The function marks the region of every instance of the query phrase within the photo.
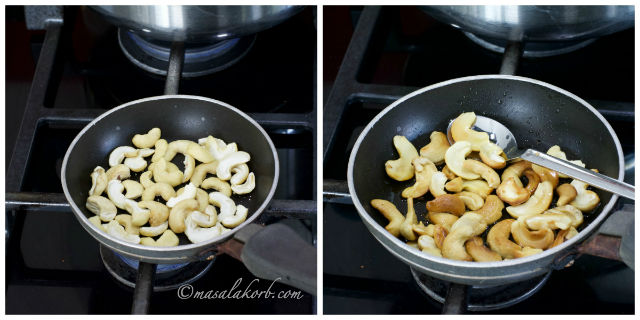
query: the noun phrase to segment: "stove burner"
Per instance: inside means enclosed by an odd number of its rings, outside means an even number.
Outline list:
[[[516,283],[504,285],[492,286],[472,286],[468,289],[469,293],[467,310],[472,311],[488,311],[501,309],[509,307],[525,300],[541,289],[552,273],[550,272],[542,276]],[[411,273],[419,288],[427,294],[431,298],[443,305],[447,294],[448,282],[423,274],[411,268]]]
[[[540,58],[564,54],[578,50],[594,42],[597,39],[586,39],[588,40],[564,42],[524,42],[524,48],[523,57],[528,58]],[[483,38],[468,32],[463,32],[470,40],[486,49],[500,54],[504,53],[507,41]]]
[[[155,277],[154,290],[156,292],[166,291],[176,289],[182,285],[192,283],[207,273],[215,260],[215,258],[209,261],[201,261],[189,263],[175,264],[158,264]],[[137,261],[122,256],[100,244],[100,254],[103,262],[106,268],[112,276],[127,287],[134,288],[137,274]]]
[[[200,44],[185,44],[185,55],[182,76],[188,78],[208,75],[228,68],[245,56],[252,47],[256,38],[256,34],[245,37],[222,40],[216,43]],[[167,75],[171,45],[170,42],[149,40],[127,30],[118,29],[118,40],[120,47],[127,58],[137,66],[149,72],[163,76]]]

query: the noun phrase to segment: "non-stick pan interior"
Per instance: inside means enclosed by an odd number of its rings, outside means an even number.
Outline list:
[[[401,183],[391,179],[386,175],[384,168],[385,161],[399,157],[392,143],[393,135],[404,135],[419,149],[428,143],[430,133],[435,130],[445,132],[449,122],[463,112],[473,111],[477,114],[493,118],[507,126],[515,136],[521,148],[529,147],[546,152],[550,146],[557,144],[565,151],[569,159],[582,159],[589,168],[597,168],[601,173],[618,179],[620,160],[614,139],[604,123],[584,105],[571,97],[545,86],[527,81],[501,78],[482,78],[450,83],[421,93],[407,99],[389,111],[372,126],[358,148],[353,167],[353,184],[357,198],[370,216],[383,226],[388,223],[382,215],[370,206],[370,200],[376,198],[392,201],[401,212],[406,212],[406,200],[399,197],[402,189],[413,184],[413,180]],[[602,203],[596,211],[586,216],[584,226],[599,214],[603,205],[611,199],[610,193],[597,190]],[[414,206],[419,216],[423,216],[426,211],[424,203],[431,198],[419,199]]]
[[[248,120],[236,112],[213,101],[181,97],[144,100],[115,111],[107,115],[87,130],[78,139],[68,157],[65,174],[68,191],[76,205],[88,217],[94,215],[84,207],[91,184],[90,174],[97,164],[108,170],[108,156],[113,149],[119,146],[132,145],[131,140],[135,134],[144,133],[155,126],[162,130],[162,138],[168,141],[183,139],[196,141],[201,138],[211,135],[228,143],[236,142],[239,149],[248,152],[251,156],[251,161],[247,164],[256,177],[256,187],[251,194],[240,196],[236,195],[232,197],[237,204],[241,204],[249,209],[249,215],[253,215],[268,196],[273,184],[276,167],[271,145],[259,129]],[[183,171],[182,155],[177,155],[173,162]]]

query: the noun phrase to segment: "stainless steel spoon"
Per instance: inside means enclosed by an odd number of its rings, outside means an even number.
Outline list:
[[[517,142],[511,131],[499,122],[490,118],[481,116],[477,116],[473,129],[477,131],[482,131],[488,133],[490,140],[502,148],[509,161],[519,159],[523,159],[554,171],[562,173],[570,177],[584,182],[596,188],[608,191],[630,199],[634,200],[635,196],[635,188],[631,185],[581,167],[569,162],[532,149],[518,149]],[[447,129],[447,138],[451,144],[455,143],[451,134],[451,121]]]

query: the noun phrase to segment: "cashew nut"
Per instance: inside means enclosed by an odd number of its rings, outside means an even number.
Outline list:
[[[393,137],[393,143],[399,155],[399,158],[395,160],[388,160],[385,164],[385,169],[388,176],[397,181],[405,181],[414,177],[414,169],[412,165],[412,161],[419,156],[417,151],[415,148],[407,138],[403,136],[398,135]]]
[[[154,180],[158,182],[163,182],[168,184],[174,187],[182,183],[183,177],[183,173],[178,170],[176,171],[172,170],[170,171],[166,168],[168,167],[166,159],[160,159],[154,165],[152,169]]]
[[[588,184],[578,180],[572,180],[571,185],[577,190],[577,196],[570,204],[583,212],[587,212],[592,210],[596,208],[600,201],[598,194],[591,190],[587,190]]]
[[[232,193],[232,188],[229,184],[228,182],[219,179],[215,177],[209,177],[203,181],[200,187],[203,189],[213,189],[220,192],[224,194],[228,197],[231,197]],[[247,193],[254,189],[252,188],[248,192],[244,192]],[[244,190],[241,187],[240,190]]]
[[[483,132],[479,132],[471,129],[476,120],[476,116],[474,112],[467,112],[463,113],[456,118],[451,125],[451,134],[453,138],[456,143],[460,141],[468,141],[471,145],[471,149],[474,151],[480,151],[480,146],[490,141],[487,133]]]
[[[445,230],[450,231],[451,226],[458,220],[458,216],[452,214],[440,212],[429,212],[428,214],[429,222],[433,223],[426,227],[429,229],[431,225],[438,225],[442,226]],[[435,235],[435,226],[434,226],[433,235]]]
[[[540,180],[540,181],[544,182],[546,181],[551,183],[553,189],[554,188],[555,189],[559,182],[559,176],[558,172],[547,169],[534,164],[531,165],[531,166],[534,172],[539,176]]]
[[[563,160],[568,161],[574,164],[582,167],[586,167],[585,163],[584,163],[580,160],[568,160],[565,153],[561,149],[558,145],[554,145],[548,149],[547,154],[552,156]],[[568,178],[568,176],[564,174],[558,172],[558,176],[561,178]]]
[[[164,139],[160,139],[155,142],[155,152],[152,158],[152,163],[158,162],[159,160],[164,158],[164,156],[168,148],[168,142]]]
[[[255,189],[255,176],[253,172],[251,172],[243,184],[236,185],[232,185],[231,188],[235,194],[245,194],[249,193]]]
[[[95,195],[97,196],[91,196],[87,198],[86,205],[87,209],[98,216],[100,220],[107,222],[113,220],[117,213],[117,209],[115,205],[108,199],[104,197]]]
[[[168,222],[165,221],[165,222],[156,226],[144,227],[140,227],[139,230],[140,234],[144,236],[151,237],[157,236],[163,233],[167,230],[168,226]]]
[[[116,148],[110,153],[109,158],[109,163],[110,167],[113,167],[119,164],[121,164],[125,157],[133,157],[137,156],[138,152],[138,150],[130,146],[121,146]]]
[[[136,201],[131,200],[126,198],[122,193],[124,189],[124,185],[118,180],[114,179],[114,180],[109,181],[107,191],[110,200],[114,203],[116,207],[126,210],[132,215],[134,219],[133,222],[135,226],[139,226],[144,224],[148,221],[149,215],[149,210],[143,209],[138,206]]]
[[[432,237],[434,236],[435,225],[434,224],[430,224],[427,226],[423,226],[425,225],[421,222],[417,224],[412,225],[412,229],[416,234],[421,235],[428,235]],[[454,216],[456,219],[457,221],[457,217]]]
[[[177,246],[179,243],[179,238],[171,230],[167,230],[156,240],[149,237],[145,237],[141,239],[140,244],[151,246]]]
[[[230,182],[232,186],[237,185],[239,185],[246,181],[248,177],[249,173],[249,168],[246,164],[242,164],[232,168],[231,171],[233,174],[230,180]]]
[[[198,143],[205,146],[207,151],[218,161],[222,159],[231,153],[239,151],[238,150],[236,143],[226,144],[223,140],[215,138],[211,136],[207,136],[209,137],[199,139]]]
[[[520,177],[526,169],[531,168],[531,163],[527,161],[523,160],[514,163],[508,167],[504,170],[501,176],[501,181],[505,181],[512,177],[514,178],[514,180],[518,187],[523,187]]]
[[[247,217],[248,213],[248,209],[242,205],[237,205],[234,215],[223,215],[222,213],[219,215],[220,223],[224,226],[228,228],[233,228],[239,225],[245,221]]]
[[[184,166],[185,166],[183,178],[182,183],[186,182],[190,180],[193,174],[195,167],[195,161],[193,157],[185,153],[184,158],[185,158],[183,162]]]
[[[126,232],[124,227],[118,223],[119,222],[115,220],[111,220],[105,227],[106,231],[108,234],[127,242],[136,243],[140,243],[140,236]]]
[[[175,233],[181,233],[185,231],[185,219],[187,215],[194,211],[198,210],[198,202],[194,199],[188,199],[180,202],[173,207],[170,212],[169,217],[169,226],[171,230]]]
[[[217,224],[218,220],[217,212],[214,206],[208,205],[204,211],[204,213],[197,211],[192,212],[190,216],[195,223],[201,227],[207,228],[215,226]]]
[[[572,223],[572,219],[567,215],[559,213],[549,213],[545,212],[544,214],[539,214],[523,217],[522,218],[527,228],[534,230],[550,229],[551,230],[559,229],[564,230],[569,228]]]
[[[530,169],[526,169],[523,173],[526,177],[528,181],[527,185],[525,188],[528,192],[529,194],[533,194],[537,188],[537,185],[538,187],[540,181],[540,177],[538,175],[534,170]]]
[[[176,204],[184,200],[191,199],[195,199],[196,193],[196,189],[197,189],[191,182],[184,187],[184,192],[168,199],[166,205],[170,208],[174,207]]]
[[[440,225],[435,225],[433,229],[434,229],[433,236],[436,246],[440,249],[442,249],[442,247],[444,240],[448,234],[448,230],[444,227]]]
[[[511,232],[511,227],[515,220],[513,219],[505,219],[495,224],[489,231],[487,235],[487,242],[492,250],[498,253],[505,259],[509,259],[518,258],[542,252],[542,249],[536,249],[527,247],[523,248],[509,239]]]
[[[475,193],[466,191],[465,191],[455,194],[463,201],[465,205],[469,210],[474,211],[480,209],[484,204],[484,199],[479,195]]]
[[[215,206],[220,207],[220,212],[218,216],[219,219],[222,220],[226,217],[228,217],[236,215],[236,206],[233,200],[228,197],[224,194],[220,192],[211,192],[209,195],[209,202]]]
[[[156,142],[160,139],[161,135],[161,130],[157,127],[149,130],[147,134],[136,134],[132,139],[132,144],[138,148],[150,148],[154,146]]]
[[[200,211],[204,211],[207,207],[209,204],[209,196],[207,192],[197,187],[196,191],[196,195],[195,200],[199,203],[198,210]]]
[[[139,207],[148,209],[150,212],[150,214],[148,222],[152,227],[157,226],[167,221],[169,214],[169,208],[165,205],[159,202],[151,201],[141,201],[137,203]]]
[[[464,168],[463,164],[465,161],[466,156],[470,154],[472,150],[471,145],[468,141],[460,141],[455,143],[446,151],[445,156],[445,161],[448,168],[454,173],[458,176],[468,180],[474,180],[479,178],[481,176],[479,174],[472,172]]]
[[[89,222],[101,230],[105,232],[107,231],[105,227],[101,222],[101,220],[99,216],[93,216],[89,218],[88,217]]]
[[[114,220],[118,222],[119,224],[123,226],[126,233],[134,235],[139,235],[139,227],[133,224],[132,221],[132,216],[128,214],[120,214],[116,216]]]
[[[565,183],[566,184],[562,184],[556,188],[556,191],[559,196],[558,200],[556,204],[558,206],[562,206],[567,204],[574,200],[577,196],[577,192],[576,190],[571,184]]]
[[[412,241],[416,239],[412,226],[417,224],[417,217],[414,208],[413,202],[413,198],[407,198],[407,212],[403,222],[400,226],[400,234],[407,240]]]
[[[146,201],[153,201],[156,196],[160,196],[166,201],[175,196],[175,191],[171,185],[162,182],[158,182],[147,188],[143,191],[141,200]]]
[[[481,162],[476,160],[464,160],[462,166],[463,170],[477,174],[485,180],[491,188],[497,188],[500,184],[500,177],[492,168]]]
[[[443,257],[456,260],[462,260],[471,261],[472,257],[467,252],[465,248],[465,243],[467,240],[484,232],[487,226],[483,221],[483,217],[473,212],[470,212],[465,214],[461,217],[451,226],[450,231],[446,238],[445,238],[441,249]]]
[[[500,186],[497,188],[496,193],[503,201],[513,206],[519,205],[523,203],[529,199],[531,195],[528,190],[523,187],[518,185],[519,178],[510,177],[506,180],[503,180]]]
[[[119,164],[107,170],[106,174],[107,176],[107,180],[110,181],[115,179],[120,180],[126,179],[130,177],[130,170],[127,166],[123,164]]]
[[[250,157],[249,153],[242,151],[237,151],[229,154],[221,160],[219,161],[218,166],[216,170],[216,176],[222,180],[230,180],[231,176],[231,168],[245,163],[250,161]]]
[[[442,173],[446,175],[448,180],[452,180],[458,177],[457,176],[457,175],[451,171],[448,167],[448,166],[445,165],[442,169]]]
[[[431,182],[429,186],[429,189],[432,195],[435,197],[442,195],[447,194],[445,190],[444,191],[445,185],[447,181],[447,177],[441,172],[435,172],[431,177]]]
[[[464,214],[465,210],[465,202],[456,195],[449,194],[445,194],[437,197],[433,200],[427,202],[426,205],[428,212],[441,212],[450,213],[457,216]]]
[[[511,224],[511,233],[516,243],[524,247],[529,247],[541,249],[545,249],[553,243],[554,239],[554,234],[552,230],[547,228],[543,228],[538,230],[532,231],[527,228],[525,221],[526,217],[521,217]]]
[[[199,187],[203,181],[207,173],[214,174],[216,174],[216,170],[218,166],[218,162],[214,161],[215,162],[208,163],[204,163],[196,166],[194,170],[194,172],[191,178],[191,183],[192,183],[197,187]]]
[[[516,206],[510,206],[506,208],[507,211],[512,217],[517,218],[541,213],[548,209],[553,197],[553,187],[551,182],[547,181],[542,181],[544,182],[540,183],[534,194],[524,203]]]
[[[147,161],[143,158],[152,155],[155,151],[152,149],[139,149],[137,155],[138,156],[126,158],[124,161],[124,165],[125,165],[132,170],[130,171],[139,172],[143,171],[147,166]]]
[[[456,177],[450,181],[445,184],[445,187],[448,191],[453,192],[459,192],[463,190],[463,185],[464,179],[460,177]],[[474,180],[472,181],[476,181],[478,180]]]
[[[390,232],[393,236],[398,237],[400,233],[401,226],[405,218],[397,209],[394,204],[386,200],[378,199],[372,199],[371,202],[372,207],[376,209],[381,212],[386,219],[389,220],[389,224],[384,228]]]
[[[479,209],[474,212],[478,214],[484,218],[483,222],[489,225],[492,224],[502,217],[502,210],[504,209],[504,205],[500,198],[495,195],[490,195],[485,199],[483,207]]]
[[[442,257],[442,255],[441,251],[436,245],[435,240],[431,237],[427,235],[421,235],[418,239],[417,243],[418,247],[421,251],[434,256]]]
[[[416,181],[414,185],[404,189],[402,193],[402,197],[407,198],[417,198],[422,196],[428,191],[432,176],[437,170],[436,166],[428,159],[420,156],[415,158],[412,162],[412,164],[415,169],[415,173]]]
[[[550,248],[554,247],[561,244],[566,240],[570,239],[578,234],[578,232],[574,227],[570,227],[570,228],[565,230],[561,230],[558,232],[554,241],[549,247]]]
[[[472,257],[474,261],[482,262],[497,261],[501,261],[502,257],[497,252],[493,251],[485,246],[482,238],[476,236],[471,238],[465,243],[465,247],[468,254]]]
[[[433,131],[430,135],[430,143],[420,149],[420,155],[428,159],[435,164],[441,164],[444,160],[444,156],[447,150],[450,146],[446,134],[438,131]]]
[[[506,159],[503,151],[500,147],[493,143],[487,142],[488,143],[481,144],[479,150],[479,155],[483,163],[494,169],[500,169],[506,167]]]
[[[89,196],[98,196],[102,194],[105,190],[108,182],[108,178],[104,169],[100,166],[96,166],[90,176],[92,181],[92,185],[89,191]]]
[[[219,224],[215,226],[207,228],[202,228],[193,220],[192,213],[186,217],[184,222],[185,226],[185,234],[192,243],[198,243],[206,241],[222,234],[222,231]]]
[[[134,180],[124,180],[126,181],[122,181],[122,186],[123,185],[126,191],[125,197],[129,199],[133,199],[137,198],[141,196],[144,190],[144,189],[143,185]]]
[[[191,156],[197,160],[204,163],[208,163],[214,161],[214,158],[206,149],[194,142],[189,140],[176,140],[169,143],[166,151],[164,155],[165,160],[170,161],[174,158],[177,153],[187,154]]]
[[[154,183],[151,179],[153,175],[152,171],[146,171],[140,175],[140,182],[144,188],[147,188],[153,185]]]
[[[577,227],[583,223],[583,215],[582,211],[571,205],[563,205],[565,206],[556,207],[548,210],[543,213],[543,215],[551,214],[555,214],[564,215],[570,218],[571,221],[570,226],[573,227]]]

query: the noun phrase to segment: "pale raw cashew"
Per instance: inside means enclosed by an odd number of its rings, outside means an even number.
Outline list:
[[[140,227],[139,230],[140,234],[144,236],[151,237],[157,236],[160,235],[166,231],[168,227],[168,222],[165,222],[161,224],[156,226],[146,227]]]
[[[152,171],[147,171],[140,175],[140,182],[144,188],[147,188],[153,185],[154,183],[151,179],[153,175]]]
[[[195,161],[193,157],[187,154],[184,155],[185,158],[183,162],[183,163],[185,167],[182,182],[186,182],[190,180],[193,174],[195,167]]]
[[[246,164],[242,164],[232,168],[231,171],[233,174],[230,180],[230,182],[232,186],[237,185],[239,185],[246,181],[248,177],[249,173],[249,168]]]
[[[550,209],[544,212],[543,215],[552,214],[556,214],[565,215],[571,219],[570,227],[577,227],[583,223],[583,215],[582,211],[571,205],[565,205]]]
[[[161,159],[163,159],[166,152],[168,148],[168,142],[164,139],[160,139],[155,142],[155,152],[151,160],[153,163],[157,162]]]
[[[153,201],[156,196],[160,196],[166,201],[175,196],[175,191],[171,185],[162,182],[158,182],[147,188],[143,191],[142,198],[143,201]]]
[[[490,195],[485,199],[483,207],[479,209],[474,212],[478,214],[484,218],[483,222],[489,225],[492,224],[502,217],[502,210],[504,209],[504,205],[500,198],[495,195]]]
[[[511,233],[516,243],[524,247],[529,247],[541,249],[545,249],[553,243],[554,239],[554,234],[552,230],[547,228],[539,229],[541,230],[532,231],[527,228],[525,221],[524,221],[526,217],[521,217],[511,224]]]
[[[203,189],[213,189],[220,192],[224,194],[228,197],[231,197],[232,193],[232,189],[228,182],[226,181],[221,180],[215,177],[210,177],[206,179],[205,179],[200,186]]]
[[[436,245],[434,238],[431,237],[427,235],[421,235],[418,239],[417,244],[418,242],[418,247],[421,251],[433,256],[442,257],[442,255],[441,251]]]
[[[251,172],[243,184],[236,185],[232,185],[231,188],[234,194],[245,194],[249,193],[255,189],[255,176],[253,172]]]
[[[425,157],[435,164],[441,164],[444,160],[444,156],[447,150],[450,146],[446,134],[438,131],[433,131],[430,136],[430,143],[420,149],[420,156]]]
[[[455,143],[446,151],[445,156],[445,161],[449,169],[458,176],[468,180],[474,180],[480,178],[479,174],[472,172],[463,168],[463,164],[467,155],[472,152],[471,145],[468,141],[460,141]]]
[[[574,200],[577,196],[577,192],[575,188],[570,184],[565,183],[561,185],[556,188],[556,192],[559,196],[559,197],[556,204],[558,206],[562,206],[567,204]]]
[[[157,127],[149,130],[147,134],[136,134],[132,139],[132,144],[138,148],[150,148],[154,146],[156,142],[160,139],[161,135],[161,130]]]
[[[584,163],[580,160],[568,160],[565,153],[561,149],[558,145],[554,145],[548,149],[547,154],[557,158],[559,158],[563,160],[568,161],[574,164],[582,167],[586,167],[585,163]],[[568,178],[568,176],[564,174],[560,173],[558,173],[559,177],[562,178]]]
[[[572,223],[572,219],[568,215],[556,213],[546,213],[544,214],[540,214],[522,217],[526,227],[532,230],[537,230],[548,229],[552,230],[559,229],[564,230],[569,228]]]
[[[484,199],[479,195],[475,193],[466,191],[465,191],[455,194],[463,201],[465,205],[469,210],[474,211],[480,209],[484,204]]]
[[[517,218],[541,213],[548,209],[553,197],[553,187],[551,182],[547,181],[542,181],[544,182],[540,183],[534,194],[524,203],[516,206],[510,206],[506,208],[507,211],[512,217]]]
[[[452,180],[458,177],[457,176],[457,175],[451,171],[448,167],[448,166],[445,165],[442,169],[442,173],[446,175],[448,180]]]
[[[555,239],[551,246],[548,247],[551,248],[561,244],[562,243],[566,240],[570,239],[578,234],[578,231],[573,227],[568,228],[570,229],[564,230],[560,230],[557,234]]]
[[[198,143],[205,146],[207,151],[218,161],[222,159],[227,155],[234,152],[237,152],[238,150],[236,143],[226,144],[223,140],[215,138],[211,136],[207,136],[209,137],[199,139]]]
[[[198,210],[201,211],[205,211],[205,210],[209,204],[209,196],[207,192],[199,188],[198,187],[196,191],[196,195],[195,199],[199,204]]]
[[[445,184],[445,187],[448,191],[453,192],[459,192],[463,190],[463,184],[465,180],[464,179],[460,177],[456,177],[450,181]],[[476,180],[471,180],[474,181],[478,181]]]
[[[111,220],[105,227],[106,231],[108,234],[127,242],[136,243],[140,243],[140,236],[126,232],[124,227],[114,220]]]
[[[192,243],[198,243],[206,241],[222,234],[222,230],[217,225],[213,227],[205,228],[200,227],[193,219],[192,214],[191,214],[186,217],[184,222],[185,226],[185,234]]]
[[[108,181],[107,194],[108,196],[115,206],[121,209],[125,209],[125,203],[127,199],[122,192],[124,191],[124,187],[120,180],[115,179]]]
[[[464,160],[462,166],[463,170],[477,174],[485,180],[491,188],[497,188],[500,184],[500,176],[492,168],[481,162],[476,160]]]
[[[404,189],[402,193],[402,197],[407,198],[417,198],[422,196],[428,191],[432,176],[437,170],[436,166],[428,159],[420,156],[415,158],[412,162],[412,164],[415,169],[415,173],[416,181],[414,185]]]
[[[479,132],[471,129],[476,120],[476,116],[474,112],[467,112],[461,114],[455,119],[451,125],[450,131],[453,138],[456,143],[460,141],[468,141],[471,145],[472,151],[480,151],[480,146],[490,141],[487,133],[483,132]]]
[[[188,199],[180,202],[175,206],[171,209],[169,217],[169,226],[171,230],[175,233],[181,233],[185,231],[185,218],[192,212],[198,210],[198,202],[194,199]]]
[[[221,221],[225,217],[235,216],[236,212],[236,206],[233,200],[222,193],[218,192],[211,192],[209,195],[209,202],[215,206],[220,207],[220,212],[218,217]]]
[[[431,182],[429,186],[429,189],[432,195],[435,197],[442,195],[447,194],[445,190],[444,191],[445,185],[447,181],[447,177],[441,172],[435,172],[431,177]]]
[[[554,188],[555,189],[559,182],[559,177],[558,172],[547,169],[534,164],[531,165],[531,166],[533,170],[539,177],[541,182],[545,182],[546,181],[551,183],[553,189]]]
[[[537,188],[539,184],[540,180],[540,178],[537,173],[531,169],[526,169],[523,173],[527,178],[528,182],[526,187],[524,188],[530,193],[528,194],[533,194]]]
[[[197,165],[191,178],[191,184],[192,182],[195,186],[199,187],[205,178],[205,177],[208,173],[212,174],[216,174],[218,164],[219,163],[215,161],[213,162],[204,164]]]
[[[473,212],[469,212],[461,217],[451,226],[450,231],[446,238],[445,238],[441,249],[443,257],[456,260],[462,260],[471,261],[472,257],[467,252],[464,245],[467,240],[482,233],[486,230],[487,226],[483,221],[483,217]]]
[[[148,222],[152,227],[157,226],[167,221],[169,214],[169,209],[166,205],[159,202],[153,201],[141,201],[137,203],[139,207],[149,209],[150,213]]]
[[[501,176],[501,181],[505,181],[512,177],[513,177],[515,182],[519,187],[523,187],[522,181],[520,180],[520,176],[522,176],[524,171],[529,168],[531,168],[531,163],[527,161],[523,160],[512,164],[504,170]]]
[[[92,181],[92,185],[89,191],[89,196],[98,196],[102,194],[105,190],[107,186],[108,180],[105,170],[100,166],[96,166],[90,176]]]
[[[176,140],[169,143],[166,151],[164,155],[165,160],[170,161],[174,158],[177,153],[181,153],[190,155],[197,160],[204,163],[208,163],[214,161],[214,158],[206,149],[194,142],[189,140]]]
[[[493,251],[485,246],[482,238],[476,236],[470,239],[465,243],[465,247],[468,254],[472,257],[474,261],[482,262],[497,261],[501,261],[502,257],[497,252]]]
[[[110,181],[115,179],[120,180],[126,179],[130,177],[130,170],[127,166],[123,164],[119,164],[107,170],[106,174],[107,176],[107,180]]]
[[[175,170],[168,171],[167,168],[168,167],[166,159],[161,159],[155,163],[152,169],[154,180],[157,182],[163,182],[168,184],[174,187],[182,183],[183,178],[183,174],[180,170],[174,171]]]
[[[182,193],[168,199],[166,205],[170,208],[174,207],[176,204],[184,200],[191,199],[195,199],[196,193],[196,186],[194,186],[191,182],[184,187],[184,191]]]
[[[417,224],[417,217],[414,208],[413,202],[413,198],[407,198],[407,212],[405,216],[404,220],[400,226],[400,234],[407,240],[412,241],[416,239],[412,226]]]
[[[100,220],[107,222],[113,220],[117,213],[117,209],[115,205],[108,199],[104,197],[100,196],[91,196],[87,198],[86,205],[87,209],[98,216]]]
[[[126,181],[122,181],[122,185],[123,185],[126,191],[125,197],[129,199],[133,199],[137,198],[141,196],[144,190],[144,189],[143,185],[138,182],[134,180],[124,180]]]
[[[143,158],[152,155],[155,151],[152,149],[139,149],[137,155],[138,156],[126,158],[124,161],[124,165],[125,165],[135,172],[140,172],[144,170],[147,166],[147,161]]]
[[[139,207],[137,202],[128,199],[125,206],[127,211],[131,213],[132,218],[131,221],[134,226],[141,226],[147,223],[149,219],[150,215],[150,211],[146,209]]]
[[[432,224],[431,223],[428,227],[432,225],[439,225],[446,229],[444,230],[450,231],[451,226],[458,220],[458,216],[453,215],[448,213],[436,212],[429,212],[428,215],[429,220]],[[434,236],[435,234],[435,228],[434,230]]]
[[[480,145],[479,155],[483,163],[494,169],[503,169],[506,165],[506,159],[503,151],[500,147],[493,143],[489,142]]]
[[[231,168],[245,163],[250,161],[250,157],[249,153],[242,151],[238,151],[230,154],[226,156],[226,157],[219,161],[218,166],[216,170],[216,176],[222,180],[230,180],[231,176]]]
[[[432,237],[434,236],[435,226],[434,224],[430,224],[427,226],[423,226],[425,225],[421,222],[417,224],[412,225],[412,229],[416,234],[421,235],[428,235]]]
[[[141,239],[140,244],[148,246],[177,246],[179,243],[179,238],[171,230],[167,230],[157,239],[159,240],[155,240],[149,237],[145,237]]]
[[[110,167],[113,167],[119,164],[121,164],[125,157],[133,157],[137,156],[138,152],[138,150],[130,146],[121,146],[116,148],[110,153],[109,158],[109,163]]]
[[[445,194],[437,197],[433,200],[427,202],[426,207],[429,212],[441,212],[450,213],[457,216],[463,215],[465,211],[465,202],[456,195],[449,194]]]
[[[222,214],[219,216],[220,222],[223,226],[229,228],[233,228],[239,225],[245,221],[247,217],[248,213],[248,209],[242,205],[237,205],[235,213],[233,215],[229,215],[223,216]]]
[[[116,216],[114,220],[124,227],[125,231],[129,234],[135,235],[139,235],[139,227],[133,224],[132,221],[132,216],[128,214],[120,214]]]
[[[509,239],[511,232],[511,225],[516,221],[513,219],[505,219],[495,224],[489,231],[487,235],[487,242],[492,250],[498,253],[505,259],[509,259],[518,258],[543,252],[543,249],[523,248]]]
[[[105,227],[101,222],[101,220],[99,216],[93,216],[89,218],[88,217],[89,222],[100,229],[101,230],[105,232],[107,231]]]
[[[408,241],[405,243],[409,246],[418,250],[420,250],[418,246],[418,245],[417,241]]]
[[[204,211],[204,213],[197,211],[192,212],[190,216],[195,223],[201,227],[207,228],[215,226],[217,224],[218,220],[217,212],[214,206],[208,205]]]
[[[412,165],[412,161],[419,156],[417,151],[415,148],[407,138],[403,136],[398,135],[393,137],[393,143],[399,155],[399,158],[395,160],[388,160],[385,164],[385,169],[388,176],[397,181],[405,181],[414,177],[414,169]]]
[[[529,199],[531,195],[528,190],[523,187],[518,185],[519,178],[510,177],[507,179],[502,181],[501,185],[497,188],[496,193],[503,201],[513,206],[519,205],[523,203]]]
[[[121,193],[124,189],[124,185],[118,180],[114,179],[108,183],[107,193],[110,199],[117,208],[123,209],[129,212],[133,218],[130,222],[137,226],[143,225],[148,221],[150,213],[149,210],[143,209],[138,206],[137,202],[127,198]],[[116,220],[118,217],[116,215]]]
[[[386,219],[389,220],[389,224],[384,228],[390,232],[393,236],[398,237],[400,233],[401,226],[405,218],[397,209],[394,204],[386,200],[378,199],[372,199],[371,202],[372,207],[376,209],[381,212]]]
[[[572,180],[571,185],[577,190],[577,196],[570,204],[583,212],[587,212],[592,210],[596,208],[600,201],[599,196],[593,191],[587,190],[588,184],[578,180]]]

